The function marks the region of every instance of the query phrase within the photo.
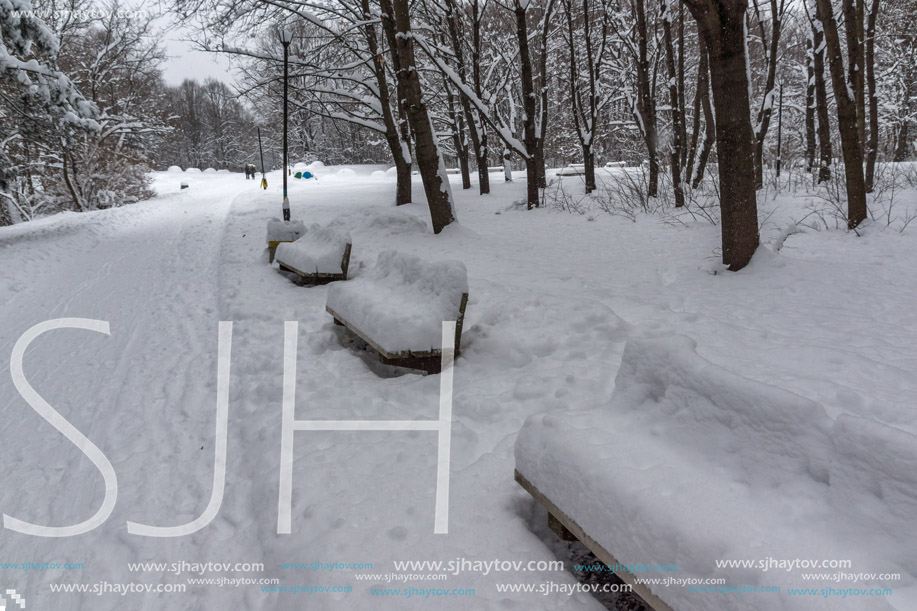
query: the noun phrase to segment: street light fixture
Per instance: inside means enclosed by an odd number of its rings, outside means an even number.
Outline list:
[[[288,67],[289,47],[293,39],[293,33],[291,29],[285,27],[280,30],[280,41],[283,46],[284,58],[283,104],[283,217],[284,221],[290,221],[290,211],[287,188],[288,170],[288,130],[287,126],[288,120]]]

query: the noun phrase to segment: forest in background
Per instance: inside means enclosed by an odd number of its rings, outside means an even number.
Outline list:
[[[279,31],[290,31],[290,159],[334,163],[391,162],[397,167],[396,203],[409,202],[411,169],[421,172],[437,231],[454,217],[440,165],[455,167],[468,189],[475,171],[480,194],[489,193],[489,166],[527,170],[527,207],[543,205],[547,183],[545,167],[583,163],[585,193],[596,191],[595,167],[612,161],[645,168],[632,195],[680,208],[696,204],[704,186],[726,205],[714,219],[740,241],[723,247],[746,261],[757,242],[755,195],[776,165],[810,175],[813,187],[830,184],[843,189],[851,229],[866,217],[867,194],[876,189],[878,163],[913,159],[917,110],[917,0],[751,0],[366,0],[278,1],[234,0],[174,0],[168,7],[176,21],[197,29],[199,48],[231,57],[238,77],[233,88],[217,81],[166,86],[161,75],[164,54],[151,16],[124,15],[120,4],[107,5],[100,18],[70,19],[92,5],[85,0],[68,0],[65,7],[44,0],[33,7],[48,10],[49,44],[16,50],[16,33],[24,24],[3,7],[4,56],[21,62],[5,65],[0,87],[4,189],[0,224],[29,219],[58,210],[86,210],[129,203],[148,196],[146,170],[170,166],[236,169],[249,160],[259,165],[256,129],[261,127],[267,168],[280,165],[283,54]],[[82,125],[55,117],[57,102],[38,95],[23,80],[23,62],[33,57],[64,76],[87,106]],[[12,7],[29,7],[27,0],[10,0]]]

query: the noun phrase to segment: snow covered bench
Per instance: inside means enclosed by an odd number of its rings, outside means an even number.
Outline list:
[[[273,217],[267,224],[267,234],[266,238],[269,254],[269,263],[273,263],[276,250],[279,244],[286,242],[292,242],[300,238],[305,232],[305,225],[300,221],[283,221]]]
[[[677,578],[722,578],[730,586],[781,588],[781,594],[749,594],[725,596],[719,591],[693,591],[689,588],[634,585],[634,591],[655,608],[683,611],[779,609],[792,610],[839,609],[836,599],[782,594],[793,588],[889,587],[889,582],[876,579],[846,584],[805,581],[798,571],[717,567],[724,559],[797,558],[844,559],[868,572],[879,573],[891,566],[902,569],[902,583],[917,583],[917,533],[912,524],[917,511],[917,435],[902,428],[833,408],[830,415],[822,405],[782,389],[738,376],[698,356],[691,339],[678,336],[627,341],[610,403],[593,409],[535,415],[526,420],[515,442],[516,480],[607,565],[648,564],[678,565]],[[857,609],[892,609],[883,597],[857,598]],[[917,593],[895,587],[895,601],[900,604],[904,595],[917,599]],[[634,575],[618,574],[631,584]]]
[[[301,284],[324,284],[335,281],[347,279],[352,243],[349,233],[313,224],[303,235],[295,241],[277,244],[275,257],[281,270],[297,274]]]
[[[387,251],[380,254],[374,268],[354,279],[329,286],[326,307],[336,324],[345,326],[375,350],[383,363],[437,373],[441,371],[442,343],[442,322],[456,320],[455,343],[455,357],[459,355],[464,314],[468,296],[467,274],[464,264],[456,261],[428,263],[415,256]]]

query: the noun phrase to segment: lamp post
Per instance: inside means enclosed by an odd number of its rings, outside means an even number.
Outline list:
[[[783,88],[784,82],[782,76],[779,81],[779,91],[778,114],[778,139],[777,148],[776,171],[776,177],[780,178],[781,170],[782,131],[782,110]]]
[[[288,119],[288,65],[289,47],[293,38],[293,34],[291,30],[287,28],[283,28],[280,32],[280,39],[283,46],[284,58],[283,104],[283,217],[284,221],[290,221],[290,210],[288,197],[287,184],[288,174],[287,170],[288,164],[288,131],[287,127]]]

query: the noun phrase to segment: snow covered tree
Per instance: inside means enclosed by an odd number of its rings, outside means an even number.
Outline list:
[[[33,196],[42,188],[35,184],[23,184],[24,172],[39,155],[32,150],[36,143],[65,139],[74,135],[98,130],[99,126],[94,119],[98,114],[97,109],[83,97],[67,76],[56,66],[55,59],[60,49],[60,44],[52,29],[34,13],[34,6],[27,0],[3,0],[0,4],[0,120],[0,193],[0,225],[30,219],[36,211],[44,212],[40,205],[33,207],[31,198],[19,196],[30,191]]]

